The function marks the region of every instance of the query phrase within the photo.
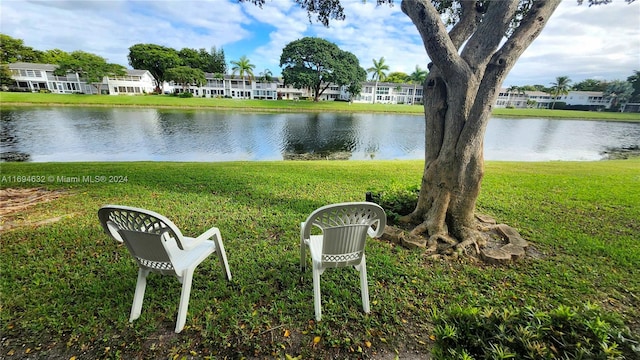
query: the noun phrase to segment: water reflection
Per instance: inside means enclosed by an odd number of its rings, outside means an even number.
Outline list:
[[[298,114],[263,114],[228,112],[205,110],[182,110],[79,108],[3,108],[1,115],[2,153],[17,152],[29,154],[31,161],[41,162],[58,161],[179,161],[283,160],[301,154],[314,154],[323,157],[341,153],[344,158],[357,160],[376,159],[424,159],[424,123],[421,116],[412,115],[308,113]],[[485,140],[485,159],[492,160],[539,161],[544,160],[596,160],[601,158],[601,152],[611,147],[640,146],[640,124],[573,120],[525,119],[509,119],[493,118],[489,123]]]

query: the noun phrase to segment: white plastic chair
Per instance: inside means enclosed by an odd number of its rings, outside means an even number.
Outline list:
[[[361,295],[364,313],[370,313],[366,261],[364,251],[367,235],[373,238],[379,237],[383,234],[386,223],[386,216],[384,211],[379,205],[369,202],[353,202],[328,205],[317,209],[301,225],[301,234],[300,251],[301,259],[300,266],[303,271],[306,267],[306,257],[305,250],[308,245],[311,254],[314,295],[314,304],[316,321],[321,321],[321,305],[320,276],[326,268],[353,266],[360,274]],[[318,235],[312,235],[312,227],[320,228],[322,233]]]
[[[180,333],[185,325],[193,275],[195,268],[212,253],[216,252],[219,260],[225,272],[227,280],[231,281],[231,276],[224,247],[219,229],[214,226],[196,238],[183,236],[175,224],[160,214],[143,209],[116,205],[108,205],[101,208],[98,212],[99,219],[105,231],[116,240],[124,243],[139,266],[138,278],[129,320],[131,322],[140,316],[146,285],[146,278],[151,271],[165,275],[175,275],[182,285],[181,295],[175,332]]]

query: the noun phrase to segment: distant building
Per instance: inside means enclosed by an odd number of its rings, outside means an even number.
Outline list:
[[[238,99],[289,100],[311,99],[314,95],[312,90],[308,88],[299,89],[285,84],[282,78],[274,78],[270,80],[242,78],[236,76],[205,73],[206,83],[202,86],[183,86],[169,82],[164,84],[164,93],[178,93],[187,91],[198,97],[210,98],[221,97]],[[69,73],[64,76],[57,76],[53,74],[58,65],[27,63],[19,62],[8,65],[15,83],[11,88],[15,90],[32,92],[45,91],[64,94],[73,93],[83,93],[92,94],[97,92],[96,87],[83,81],[76,73]],[[571,91],[567,94],[554,98],[551,94],[539,91],[511,91],[502,87],[494,104],[495,108],[551,108],[553,103],[564,103],[563,107],[595,111],[610,108],[612,100],[604,96],[603,92],[585,91]],[[347,91],[347,87],[329,84],[318,99],[322,101],[348,100],[359,103],[408,104],[423,104],[423,85],[367,81],[362,83],[361,93],[352,97]],[[122,76],[104,77],[99,92],[112,95],[134,95],[153,92],[155,88],[154,79],[148,70],[126,70],[126,75]],[[640,104],[630,104],[621,105],[621,111],[630,112],[640,112]]]
[[[555,97],[548,93],[539,91],[508,91],[508,89],[502,88],[495,103],[495,108],[551,108],[553,103],[564,103],[564,107],[573,108],[583,110],[590,110],[595,111],[604,109],[608,109],[611,105],[611,99],[606,98],[602,92],[588,91],[569,91],[568,94]]]
[[[557,98],[556,101],[563,102],[568,106],[584,110],[591,110],[595,111],[610,108],[612,99],[604,97],[603,92],[593,91],[569,91],[568,94],[562,95]]]
[[[45,91],[62,94],[79,93],[94,94],[99,90],[93,85],[87,83],[79,77],[78,73],[68,73],[64,76],[53,75],[58,65],[17,62],[7,65],[16,83],[11,87],[15,90],[34,92]],[[126,70],[125,76],[104,77],[100,87],[100,92],[117,95],[122,94],[132,95],[153,92],[154,86],[153,77],[148,70]]]
[[[395,104],[415,104],[422,103],[423,97],[423,90],[422,85],[412,84],[406,84],[382,82],[363,82],[361,93],[357,95],[353,98],[353,102],[360,103],[372,103]],[[344,96],[348,96],[346,91]]]
[[[154,79],[150,72],[146,70],[126,70],[126,75],[122,76],[106,77],[103,80],[103,85],[106,85],[109,94],[116,95],[137,95],[145,93],[152,93],[155,89]]]

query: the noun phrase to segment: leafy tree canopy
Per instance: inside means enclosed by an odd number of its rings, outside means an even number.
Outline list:
[[[204,48],[197,49],[184,48],[179,51],[178,55],[182,61],[182,66],[187,66],[195,69],[199,69],[204,72],[213,73],[226,73],[226,63],[223,49],[218,50],[214,47],[212,47],[211,52],[207,52]]]
[[[25,46],[23,40],[14,38],[4,34],[0,34],[0,63],[7,64],[5,63],[24,62],[40,62],[42,52],[27,46]]]
[[[350,86],[354,92],[361,92],[357,88],[360,82],[366,80],[366,71],[360,67],[358,59],[354,54],[342,50],[335,44],[323,39],[312,37],[306,37],[292,42],[284,47],[279,64],[283,69],[282,73],[285,83],[301,88],[307,87],[314,89],[314,98],[316,102],[330,84]]]
[[[635,102],[640,102],[640,71],[636,70],[635,70],[633,75],[629,76],[627,80],[632,86],[634,90],[630,101]]]
[[[148,70],[154,78],[156,83],[156,91],[159,92],[163,83],[166,79],[165,72],[169,69],[182,65],[182,61],[175,49],[170,48],[154,44],[137,44],[130,47],[128,57],[130,65],[135,69]]]
[[[65,61],[69,61],[70,54],[62,50],[58,49],[52,49],[50,50],[46,50],[41,54],[40,62],[47,64],[59,64]]]
[[[409,83],[412,81],[409,75],[403,72],[391,72],[386,76],[385,81],[389,82],[398,83]]]
[[[606,88],[604,92],[604,96],[612,100],[612,107],[617,108],[621,104],[628,102],[631,98],[634,91],[634,89],[631,83],[626,81],[616,80],[608,83]]]
[[[0,64],[0,86],[4,87],[5,86],[10,86],[14,85],[15,81],[13,80],[11,72],[7,64]]]
[[[205,75],[203,71],[199,69],[195,69],[188,66],[180,66],[174,68],[168,69],[165,74],[166,80],[175,82],[177,84],[182,85],[184,89],[189,85],[200,86],[204,85],[206,81]]]
[[[117,64],[107,63],[105,59],[97,55],[82,51],[74,51],[66,57],[59,63],[59,67],[53,73],[57,75],[64,75],[70,72],[76,73],[88,83],[92,84],[99,90],[100,86],[105,76],[120,76],[126,74],[125,68]]]
[[[573,85],[573,90],[580,91],[603,91],[606,87],[606,82],[594,79],[587,79]]]

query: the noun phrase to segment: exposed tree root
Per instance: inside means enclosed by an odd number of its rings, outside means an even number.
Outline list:
[[[465,238],[461,241],[446,233],[440,233],[429,236],[426,230],[427,226],[424,222],[414,226],[402,222],[396,226],[388,225],[382,238],[386,240],[410,249],[424,249],[424,254],[429,257],[440,258],[456,258],[461,256],[481,260],[488,263],[497,264],[507,263],[528,255],[536,258],[540,254],[530,247],[527,241],[523,239],[516,230],[504,224],[498,224],[490,217],[478,215],[476,228],[468,228],[463,231]],[[526,253],[531,249],[531,254]]]
[[[25,226],[40,226],[56,222],[74,214],[69,214],[47,219],[35,221],[26,221],[23,219],[16,220],[20,212],[31,206],[56,199],[64,195],[64,191],[55,190],[53,191],[40,188],[19,189],[11,188],[0,189],[0,231],[5,231],[13,228]]]
[[[0,189],[0,216],[4,216],[24,209],[30,206],[55,199],[63,195],[63,191],[52,191],[40,188],[18,189],[9,188],[5,189]]]

